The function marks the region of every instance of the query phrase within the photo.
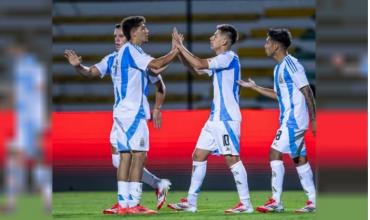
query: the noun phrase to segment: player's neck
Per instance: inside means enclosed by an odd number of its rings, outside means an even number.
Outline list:
[[[288,52],[286,50],[282,51],[278,50],[280,51],[278,51],[273,55],[273,59],[280,63],[282,63],[282,62],[284,59],[288,54]]]
[[[219,48],[214,50],[216,54],[217,55],[221,54],[229,50],[231,48],[221,47]]]
[[[142,42],[140,40],[136,39],[131,39],[130,42],[131,44],[141,46]]]

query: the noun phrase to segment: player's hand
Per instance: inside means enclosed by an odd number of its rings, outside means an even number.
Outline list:
[[[79,66],[82,62],[82,57],[77,55],[73,50],[65,50],[64,53],[65,58],[67,58],[67,59],[71,65],[77,67],[75,66]]]
[[[184,38],[182,34],[179,34],[176,28],[173,29],[172,37],[173,41],[173,45],[178,48],[183,46],[183,42]]]
[[[160,109],[156,108],[153,109],[153,114],[154,128],[158,129],[161,128],[162,121],[162,117]]]
[[[256,83],[250,78],[247,80],[249,81],[239,80],[237,82],[240,86],[248,88],[252,88],[256,87]]]
[[[316,137],[316,120],[315,119],[311,121],[311,129],[314,137],[315,135]]]

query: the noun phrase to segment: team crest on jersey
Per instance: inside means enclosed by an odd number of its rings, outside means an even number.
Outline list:
[[[144,143],[144,138],[141,138],[140,141],[139,145],[141,146],[139,147],[144,147],[145,141]]]
[[[283,79],[281,75],[282,74],[279,74],[278,79],[279,79],[279,83],[283,83]]]

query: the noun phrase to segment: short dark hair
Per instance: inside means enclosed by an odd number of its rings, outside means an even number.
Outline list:
[[[284,46],[285,49],[288,49],[291,44],[292,40],[292,36],[289,30],[285,28],[272,28],[268,30],[268,36],[273,40],[280,43]]]
[[[237,29],[233,26],[229,24],[222,24],[217,26],[217,30],[219,30],[222,34],[226,34],[230,40],[232,46],[238,39],[238,33]]]
[[[129,16],[131,17],[124,18],[121,23],[121,27],[124,34],[127,40],[129,41],[131,38],[130,34],[132,29],[135,28],[139,27],[141,24],[146,22],[145,18],[142,16]]]
[[[115,24],[115,28],[117,29],[121,28],[121,24],[120,23],[116,23],[118,24]]]

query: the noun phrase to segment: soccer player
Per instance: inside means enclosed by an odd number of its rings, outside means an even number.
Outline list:
[[[141,48],[141,44],[148,42],[149,32],[146,26],[145,18],[141,16],[131,16],[122,20],[121,27],[128,42],[123,45],[118,52],[114,62],[117,67],[113,71],[113,76],[116,82],[115,87],[118,100],[115,105],[113,116],[114,121],[117,125],[117,145],[121,160],[118,169],[118,201],[119,205],[118,214],[155,214],[155,211],[143,207],[140,203],[142,192],[142,183],[141,183],[144,164],[146,160],[146,155],[149,148],[149,132],[146,120],[150,117],[149,112],[149,105],[145,95],[146,89],[146,83],[148,76],[147,70],[150,69],[154,72],[159,72],[159,70],[169,64],[178,54],[178,50],[173,48],[169,53],[159,58],[154,58],[145,53]],[[156,100],[155,109],[160,110],[162,102]]]
[[[12,96],[15,110],[15,133],[14,137],[8,145],[6,151],[4,177],[5,184],[6,204],[4,207],[0,207],[0,211],[11,212],[15,210],[16,206],[17,197],[27,189],[27,178],[28,166],[31,167],[33,184],[36,190],[40,192],[42,197],[45,211],[51,214],[52,204],[52,175],[51,166],[45,162],[45,150],[42,141],[48,127],[47,112],[45,99],[46,87],[46,72],[45,67],[30,50],[30,45],[25,39],[21,38],[7,48],[7,52],[12,61],[13,87],[14,91]]]
[[[115,67],[114,59],[117,55],[119,49],[127,42],[122,30],[120,24],[116,24],[114,31],[115,51],[105,57],[98,63],[90,67],[87,67],[81,64],[82,60],[73,50],[65,50],[65,56],[73,67],[74,66],[76,71],[83,76],[90,78],[99,76],[102,78],[107,75],[111,75],[114,87],[115,103],[115,108],[119,100],[119,94],[117,89],[115,80],[118,80],[112,74]],[[167,194],[171,184],[167,179],[160,179],[144,168],[142,179],[143,182],[149,185],[156,190],[157,202],[157,209],[160,209],[163,205],[166,199]],[[155,84],[157,88],[156,97],[156,106],[153,111],[153,120],[156,128],[161,128],[161,115],[160,108],[165,96],[165,86],[160,75],[156,77],[148,76],[150,82]],[[111,132],[110,139],[112,154],[112,163],[115,168],[118,168],[120,161],[120,156],[118,152],[117,140],[118,126],[114,120]],[[109,209],[105,209],[102,213],[109,214],[113,214],[117,213],[118,207],[118,202]],[[163,69],[157,72],[163,71]]]
[[[199,74],[207,74],[213,78],[214,95],[210,117],[203,127],[198,140],[192,157],[193,161],[193,169],[190,186],[187,198],[182,198],[179,203],[168,204],[168,207],[175,210],[193,212],[197,212],[197,201],[206,172],[207,160],[208,156],[213,153],[223,155],[234,177],[240,201],[235,207],[225,210],[225,213],[253,213],[253,208],[250,199],[247,175],[246,169],[239,157],[240,151],[240,129],[241,115],[239,105],[239,88],[237,81],[241,76],[239,59],[236,53],[231,50],[231,46],[235,43],[238,37],[238,32],[232,25],[225,24],[217,26],[217,30],[210,39],[210,46],[217,56],[207,59],[201,59],[195,56],[186,49],[182,43],[182,36],[174,31],[174,36],[177,41],[177,47],[180,52],[181,59],[188,68],[193,72]]]
[[[271,57],[278,62],[274,69],[274,89],[265,88],[259,86],[250,78],[247,82],[242,80],[238,81],[241,86],[252,89],[265,96],[278,100],[280,111],[280,127],[271,146],[270,155],[270,163],[272,171],[272,177],[271,181],[272,187],[272,197],[262,206],[257,207],[257,211],[265,213],[268,212],[282,212],[284,209],[281,199],[282,189],[284,174],[284,167],[282,157],[283,153],[288,153],[294,161],[302,186],[308,198],[306,206],[295,211],[301,213],[314,212],[316,208],[316,194],[312,171],[307,159],[307,155],[304,140],[304,136],[309,124],[309,119],[311,119],[311,126],[314,136],[316,132],[316,114],[314,98],[305,74],[305,70],[298,60],[289,54],[287,50],[291,44],[292,38],[290,33],[287,29],[281,28],[277,28],[268,30],[266,42],[264,46],[267,56]]]

